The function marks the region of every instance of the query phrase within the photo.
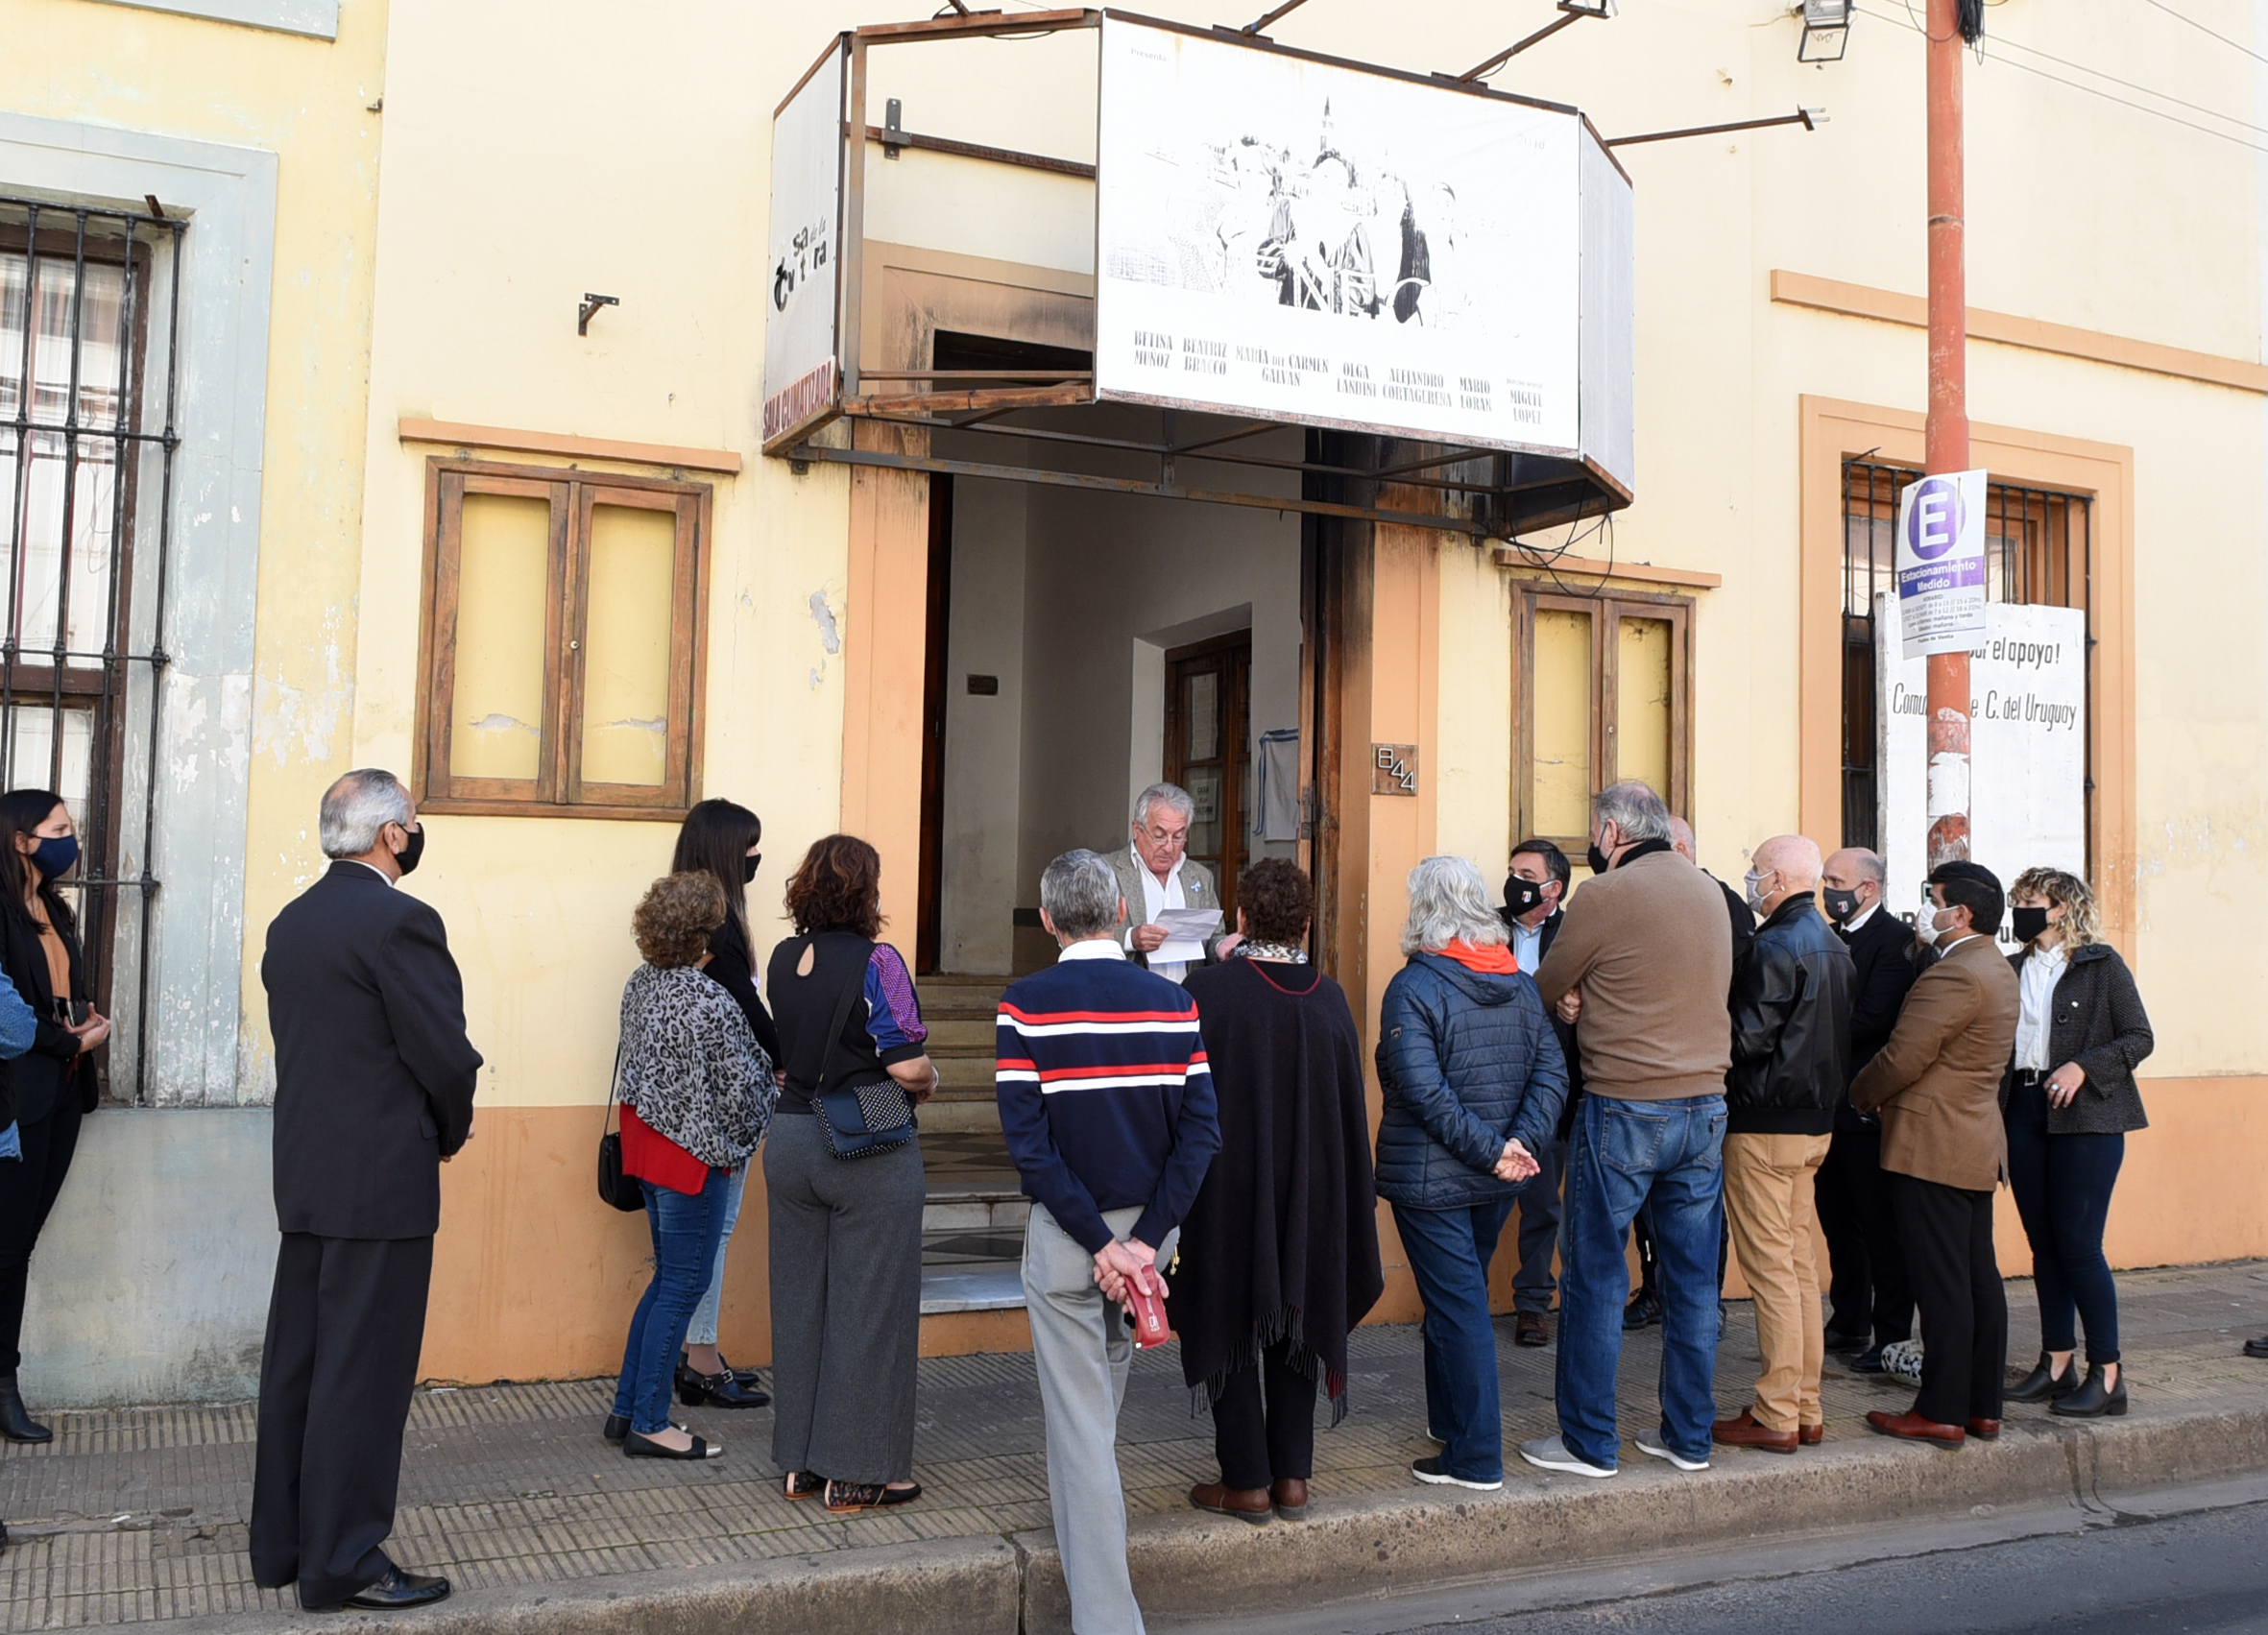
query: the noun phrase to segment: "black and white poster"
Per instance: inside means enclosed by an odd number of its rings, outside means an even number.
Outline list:
[[[765,295],[765,338],[760,435],[767,449],[784,443],[833,410],[839,391],[836,333],[844,152],[842,130],[848,50],[839,38],[790,94],[774,117]]]
[[[1562,451],[1578,445],[1580,200],[1579,116],[1106,16],[1102,36],[1098,140],[1096,373],[1098,397],[1394,432],[1476,445]]]

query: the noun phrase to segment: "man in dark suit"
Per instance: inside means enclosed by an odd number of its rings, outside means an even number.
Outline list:
[[[1514,1341],[1523,1347],[1548,1344],[1547,1317],[1556,1286],[1554,1265],[1560,1218],[1566,1133],[1572,1126],[1577,1099],[1581,1093],[1581,1074],[1573,1027],[1554,1014],[1550,1019],[1567,1066],[1569,1089],[1556,1139],[1534,1153],[1539,1172],[1519,1194],[1518,1268],[1514,1281]],[[1514,848],[1504,891],[1505,906],[1499,912],[1511,935],[1511,948],[1520,972],[1533,976],[1563,923],[1563,905],[1572,868],[1561,849],[1547,839],[1530,837]]]
[[[1825,1343],[1827,1351],[1846,1355],[1857,1372],[1881,1373],[1881,1347],[1910,1338],[1915,1306],[1880,1160],[1883,1129],[1878,1116],[1857,1113],[1846,1097],[1837,1107],[1829,1155],[1816,1176],[1815,1203],[1830,1257],[1832,1279]],[[1917,974],[1913,928],[1881,903],[1887,870],[1880,856],[1865,848],[1846,848],[1828,858],[1822,878],[1823,902],[1853,960],[1850,1074],[1854,1079],[1890,1037]]]
[[[424,837],[408,792],[389,772],[366,768],[342,776],[322,799],[319,832],[331,868],[271,923],[262,968],[277,1059],[273,1184],[281,1238],[263,1357],[250,1551],[255,1582],[265,1589],[297,1582],[302,1608],[388,1610],[430,1604],[449,1594],[446,1579],[400,1572],[380,1548],[393,1529],[402,1439],[422,1342],[440,1201],[439,1169],[470,1138],[479,1056],[466,1036],[461,983],[438,913],[396,885],[419,861]]]

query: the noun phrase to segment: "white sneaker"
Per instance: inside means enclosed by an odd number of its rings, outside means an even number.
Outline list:
[[[1596,1466],[1572,1454],[1565,1446],[1561,1435],[1555,1434],[1522,1444],[1518,1451],[1523,1459],[1538,1468],[1574,1474],[1593,1479],[1608,1479],[1618,1474],[1615,1468]]]
[[[1711,1466],[1706,1458],[1697,1461],[1682,1456],[1657,1440],[1642,1435],[1634,1438],[1634,1444],[1641,1453],[1669,1462],[1680,1471],[1691,1472],[1706,1471]]]
[[[1411,1467],[1412,1476],[1422,1483],[1454,1485],[1477,1491],[1491,1492],[1500,1490],[1503,1486],[1502,1478],[1492,1480],[1482,1480],[1460,1478],[1448,1472],[1439,1457],[1426,1457],[1414,1461]]]

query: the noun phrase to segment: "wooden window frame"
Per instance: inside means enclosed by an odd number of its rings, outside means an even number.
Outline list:
[[[1672,626],[1670,757],[1671,787],[1660,792],[1674,813],[1691,818],[1695,600],[1692,596],[1617,589],[1612,595],[1584,595],[1535,583],[1517,586],[1514,615],[1513,806],[1516,839],[1535,836],[1533,634],[1538,610],[1587,613],[1591,620],[1592,649],[1591,737],[1591,798],[1619,780],[1619,621],[1628,615],[1668,621]],[[1543,834],[1580,863],[1589,844],[1588,832],[1577,835]]]
[[[435,457],[426,462],[419,699],[412,784],[421,809],[446,814],[569,817],[678,822],[700,797],[712,488],[704,482]],[[542,761],[533,780],[455,777],[449,771],[463,503],[467,493],[540,498],[549,503]],[[592,511],[600,504],[674,513],[676,526],[664,777],[660,786],[584,782],[581,764]]]

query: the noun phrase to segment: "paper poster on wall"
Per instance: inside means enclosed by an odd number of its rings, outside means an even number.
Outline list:
[[[774,115],[771,170],[761,420],[762,443],[767,449],[789,439],[835,408],[838,390],[836,343],[843,156],[842,127],[848,48],[839,37]]]
[[[1579,437],[1580,116],[1105,15],[1098,149],[1097,396],[1389,432],[1482,446],[1572,451]]]
[[[1986,606],[1983,637],[1971,651],[1971,857],[1993,871],[2006,888],[2027,867],[2049,866],[2087,876],[2087,635],[2084,610],[1991,602]],[[1898,594],[1884,590],[1876,602],[1878,841],[1888,873],[1884,902],[1899,914],[1914,914],[1920,902],[1926,856],[1926,661],[1904,656],[1896,621]]]
[[[1980,470],[1924,476],[1901,491],[1895,537],[1895,572],[1904,655],[1909,659],[1972,648],[1987,630],[1986,515],[1988,473]]]

